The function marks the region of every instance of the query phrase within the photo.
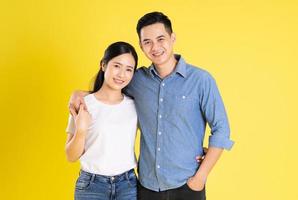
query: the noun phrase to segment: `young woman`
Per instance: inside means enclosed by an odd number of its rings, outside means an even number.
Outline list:
[[[136,200],[136,176],[134,172],[136,165],[136,160],[134,152],[134,145],[137,127],[137,116],[134,103],[132,99],[122,93],[122,89],[128,85],[132,78],[137,65],[138,59],[136,51],[130,44],[123,42],[117,42],[112,44],[106,49],[103,57],[100,63],[101,67],[95,81],[93,91],[84,98],[85,105],[80,105],[78,114],[73,112],[70,116],[67,131],[66,153],[68,161],[73,162],[79,159],[81,164],[81,170],[75,186],[75,200],[110,200],[114,199],[121,200]]]

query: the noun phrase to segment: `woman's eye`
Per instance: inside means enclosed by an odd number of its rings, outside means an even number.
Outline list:
[[[118,65],[117,65],[113,65],[117,68],[121,67]]]

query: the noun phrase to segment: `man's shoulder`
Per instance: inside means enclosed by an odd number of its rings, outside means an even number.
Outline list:
[[[137,68],[134,75],[134,80],[136,78],[140,78],[146,76],[150,73],[150,71],[148,67],[143,66],[138,68]]]
[[[136,69],[136,73],[148,73],[149,69],[149,67],[142,66]]]
[[[130,83],[129,84],[126,89],[126,93],[127,91],[128,93],[138,86],[145,84],[146,84],[146,81],[143,81],[145,80],[149,73],[149,69],[146,67],[142,66],[142,67],[137,68]]]
[[[199,66],[191,65],[193,64],[186,63],[186,70],[187,74],[194,78],[212,78],[212,75],[205,69]]]

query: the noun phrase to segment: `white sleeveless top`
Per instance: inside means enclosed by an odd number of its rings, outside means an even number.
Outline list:
[[[137,115],[134,102],[132,99],[124,95],[124,99],[119,104],[113,105],[109,105],[97,100],[94,94],[88,94],[84,99],[88,110],[92,117],[92,121],[87,133],[85,144],[85,150],[83,154],[80,158],[80,161],[82,170],[92,173],[108,176],[112,176],[117,175],[136,167],[136,159],[134,151],[134,147],[137,128]],[[70,114],[66,132],[70,134],[75,134],[75,125],[74,118]]]

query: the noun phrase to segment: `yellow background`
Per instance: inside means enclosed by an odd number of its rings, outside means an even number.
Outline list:
[[[111,42],[122,40],[132,43],[136,48],[140,56],[140,64],[146,65],[150,64],[140,50],[135,29],[137,21],[143,14],[156,10],[162,11],[171,18],[177,37],[175,51],[183,55],[186,60],[211,72],[217,81],[226,106],[231,124],[232,138],[236,143],[231,152],[225,152],[209,177],[207,185],[207,195],[209,200],[227,199],[232,200],[270,199],[271,200],[298,199],[297,176],[298,163],[297,158],[298,122],[297,67],[298,1],[274,0],[268,1],[244,0],[210,1],[192,0],[104,1],[87,0],[75,1],[66,0],[22,1],[1,1],[0,10],[0,64],[1,68],[0,89],[0,151],[1,155],[0,178],[0,198],[5,200],[14,199],[73,199],[74,181],[78,175],[79,163],[73,164],[67,162],[64,154],[65,132],[68,114],[67,107],[69,96],[75,89],[88,89],[92,78],[96,73],[104,50]]]

